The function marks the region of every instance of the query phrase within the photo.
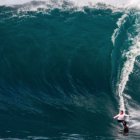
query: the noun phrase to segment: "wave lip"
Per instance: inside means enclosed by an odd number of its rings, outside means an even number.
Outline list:
[[[27,3],[36,2],[45,2],[47,4],[52,4],[50,5],[54,4],[54,8],[57,2],[57,5],[62,5],[66,3],[73,4],[73,6],[79,8],[88,7],[92,7],[99,3],[104,3],[102,4],[108,5],[119,8],[136,8],[140,9],[140,5],[139,0],[124,0],[120,1],[112,0],[93,0],[95,1],[91,0],[58,0],[60,1],[56,0],[40,0],[42,1],[38,0],[19,0],[21,1],[17,0],[4,0],[6,1],[1,1],[0,4],[0,6],[10,6],[19,5],[23,5]]]

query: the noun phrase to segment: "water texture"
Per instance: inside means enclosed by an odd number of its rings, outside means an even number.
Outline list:
[[[101,140],[139,139],[140,121],[140,90],[139,86],[140,82],[140,28],[140,14],[138,1],[132,2],[128,0],[127,3],[115,3],[113,0],[106,3],[87,1],[52,1],[26,1],[16,2],[16,0],[10,1],[0,2],[0,94],[0,138],[9,140],[14,139],[18,139],[41,140],[45,139],[76,140],[86,140],[90,139]],[[127,137],[119,133],[120,128],[115,120],[111,119],[121,109],[125,110],[130,116],[129,121],[130,132]]]

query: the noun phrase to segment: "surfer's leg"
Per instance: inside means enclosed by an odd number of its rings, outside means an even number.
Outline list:
[[[123,124],[123,120],[117,120],[119,124],[119,125],[122,129],[122,131],[124,127]]]

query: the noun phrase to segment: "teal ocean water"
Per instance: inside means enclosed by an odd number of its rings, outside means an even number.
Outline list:
[[[140,80],[140,12],[138,8],[117,8],[102,3],[94,5],[78,7],[66,1],[60,4],[52,0],[52,3],[35,1],[23,4],[11,5],[2,4],[0,7],[0,139],[18,139],[41,140],[45,139],[68,140],[105,140],[140,139],[139,129],[140,131],[140,87],[139,89]],[[130,135],[124,136],[118,132],[121,128],[113,118],[114,115],[118,113],[119,109],[125,110],[127,114],[132,115],[129,119]]]

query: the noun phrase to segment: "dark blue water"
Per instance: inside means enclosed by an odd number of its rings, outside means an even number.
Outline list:
[[[114,12],[110,9],[98,8],[86,8],[82,11],[76,11],[72,9],[66,10],[54,9],[50,11],[32,11],[18,13],[18,8],[1,7],[0,8],[0,138],[7,138],[32,139],[69,139],[67,140],[80,139],[82,140],[87,139],[121,139],[123,135],[118,133],[118,124],[111,118],[118,112],[119,104],[118,105],[119,100],[116,94],[117,84],[120,79],[119,77],[124,65],[127,60],[122,54],[125,51],[129,51],[129,47],[133,44],[129,39],[128,32],[134,37],[138,34],[135,27],[137,18],[136,11],[132,10],[128,15],[124,24],[120,29],[114,45],[113,44],[111,38],[114,31],[118,27],[116,23],[121,16],[126,12],[122,11]],[[130,95],[139,103],[139,79],[135,72],[130,75],[130,79],[125,90]],[[138,65],[139,57],[138,57],[135,66],[136,71],[139,73]],[[139,138],[138,133],[136,136],[130,134],[129,138]],[[135,94],[131,93],[135,90]]]

